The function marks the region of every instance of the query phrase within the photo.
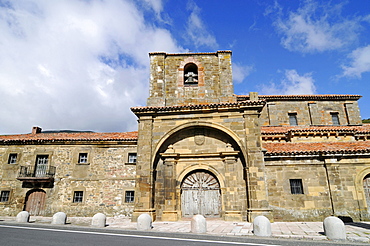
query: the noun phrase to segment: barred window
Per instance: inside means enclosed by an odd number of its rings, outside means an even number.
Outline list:
[[[9,200],[10,195],[10,191],[1,191],[0,198],[0,202],[8,202]]]
[[[10,155],[9,153],[8,164],[16,164],[17,162],[17,153],[11,153]]]
[[[74,203],[82,203],[83,201],[83,191],[74,191],[73,202]]]
[[[291,194],[304,194],[303,192],[303,188],[302,179],[290,179],[290,182]]]
[[[128,203],[133,203],[134,201],[134,191],[126,191],[125,194],[125,202]]]
[[[84,164],[88,163],[88,153],[79,153],[79,156],[78,163],[82,163]]]

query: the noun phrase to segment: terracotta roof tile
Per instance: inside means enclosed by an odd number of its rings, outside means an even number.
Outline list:
[[[361,96],[359,95],[349,95],[329,94],[322,94],[320,95],[258,95],[259,99],[268,101],[275,100],[357,100],[361,98]],[[249,100],[249,95],[237,95],[237,101],[240,101]]]
[[[60,141],[136,141],[138,134],[137,130],[132,132],[101,133],[89,132],[67,133],[66,132],[50,133],[25,134],[13,135],[0,135],[0,143],[23,142],[37,142]]]
[[[283,134],[291,132],[325,132],[332,131],[343,132],[364,133],[370,133],[370,124],[364,124],[361,126],[264,126],[261,128],[262,134]]]
[[[263,148],[267,149],[266,155],[270,156],[277,155],[303,155],[310,154],[308,155],[317,154],[328,154],[341,153],[345,154],[356,153],[370,153],[370,141],[357,141],[355,142],[319,142],[311,143],[303,142],[305,143],[279,142],[273,142],[263,143]]]

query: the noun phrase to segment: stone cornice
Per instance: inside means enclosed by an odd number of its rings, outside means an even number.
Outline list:
[[[137,115],[140,114],[149,114],[166,113],[189,112],[198,112],[221,111],[238,110],[250,108],[261,108],[267,103],[263,100],[259,100],[255,101],[247,101],[231,103],[221,103],[209,104],[187,105],[170,106],[156,107],[131,107],[131,111]]]

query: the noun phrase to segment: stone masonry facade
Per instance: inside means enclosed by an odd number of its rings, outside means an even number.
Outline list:
[[[217,217],[231,221],[252,221],[257,215],[265,215],[272,221],[321,221],[329,215],[348,217],[358,221],[370,219],[370,125],[362,124],[358,105],[359,95],[262,95],[252,92],[248,95],[235,95],[233,89],[231,51],[219,51],[212,53],[192,53],[170,54],[162,52],[150,53],[150,89],[147,106],[130,108],[138,119],[138,131],[126,133],[60,132],[44,132],[35,127],[32,134],[8,135],[0,136],[1,184],[0,215],[14,215],[23,210],[30,210],[35,214],[50,216],[55,212],[64,211],[70,216],[91,216],[98,212],[111,216],[130,216],[134,222],[142,212],[150,214],[154,220],[175,221],[198,214],[208,217]]]

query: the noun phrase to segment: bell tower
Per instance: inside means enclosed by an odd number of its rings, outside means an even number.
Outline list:
[[[192,105],[210,103],[219,103],[236,102],[236,97],[234,96],[232,76],[231,57],[232,51],[218,51],[214,53],[192,53],[172,54],[160,52],[150,53],[150,95],[147,101],[147,106],[165,106],[188,105]]]

